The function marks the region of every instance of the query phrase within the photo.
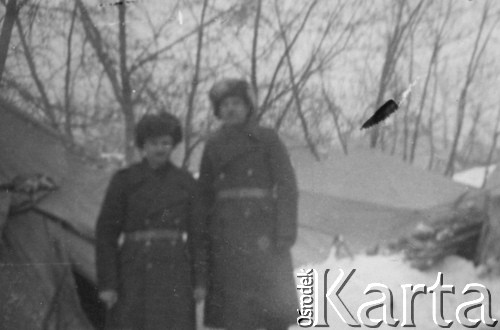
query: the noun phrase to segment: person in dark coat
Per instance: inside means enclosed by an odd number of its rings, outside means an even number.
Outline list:
[[[255,119],[255,97],[248,83],[244,80],[230,79],[216,83],[208,93],[216,116],[222,120],[223,126],[209,138],[205,146],[200,167],[199,182],[203,200],[210,211],[207,218],[209,237],[208,279],[204,321],[206,326],[241,330],[263,328],[270,330],[283,330],[296,321],[298,304],[290,250],[297,237],[297,205],[298,195],[295,174],[285,147],[274,130],[259,126]]]
[[[136,144],[144,156],[143,160],[117,172],[111,179],[96,226],[96,260],[98,284],[101,298],[108,308],[107,329],[131,329],[138,330],[161,329],[190,330],[195,329],[195,300],[203,299],[205,288],[205,265],[206,253],[203,242],[204,226],[203,211],[200,207],[198,188],[195,180],[188,172],[178,168],[169,161],[171,152],[180,141],[182,136],[180,123],[176,117],[164,112],[157,115],[145,115],[136,126]]]

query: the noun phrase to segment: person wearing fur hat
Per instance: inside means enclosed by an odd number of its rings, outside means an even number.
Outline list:
[[[111,180],[97,221],[96,232],[96,260],[98,284],[101,299],[108,309],[106,329],[162,329],[195,330],[195,301],[204,298],[206,253],[203,237],[205,233],[203,216],[196,182],[188,172],[180,169],[170,162],[171,152],[182,139],[180,121],[170,113],[146,114],[136,126],[136,145],[144,157],[141,161],[115,173]]]
[[[285,147],[274,130],[259,126],[256,120],[256,104],[254,94],[246,80],[228,79],[216,83],[210,90],[209,96],[215,114],[222,122],[221,128],[210,137],[206,143],[201,162],[199,183],[203,201],[210,212],[207,216],[209,243],[207,295],[205,303],[205,326],[241,330],[263,328],[270,330],[283,330],[296,321],[298,304],[290,250],[297,237],[297,205],[298,195],[295,174]]]

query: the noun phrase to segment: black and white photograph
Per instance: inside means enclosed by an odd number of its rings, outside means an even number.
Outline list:
[[[298,330],[303,328],[354,329],[499,329],[500,307],[500,0],[59,0],[0,0],[0,330]]]

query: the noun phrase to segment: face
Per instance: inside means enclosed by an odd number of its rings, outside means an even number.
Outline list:
[[[223,99],[220,105],[220,117],[222,121],[226,124],[231,125],[235,125],[244,123],[247,119],[248,114],[250,110],[246,102],[242,98],[235,96],[230,96]]]
[[[170,156],[174,148],[174,142],[172,137],[168,135],[164,135],[162,136],[149,138],[145,140],[142,151],[149,164],[153,168],[157,168],[163,165],[170,160]]]

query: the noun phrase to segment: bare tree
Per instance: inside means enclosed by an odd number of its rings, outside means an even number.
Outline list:
[[[322,93],[324,98],[327,103],[328,107],[328,111],[332,114],[338,138],[342,148],[344,154],[348,156],[348,150],[347,143],[340,127],[339,120],[339,115],[340,109],[338,105],[334,103],[334,102],[328,95],[328,94],[325,89],[324,84],[322,87]]]
[[[429,140],[430,154],[427,169],[431,171],[434,165],[435,149],[436,151],[434,133],[435,110],[436,102],[438,87],[438,67],[437,63],[434,67],[434,81],[430,107],[428,122],[429,134]]]
[[[296,78],[294,70],[289,51],[285,51],[287,65],[289,70],[289,78],[292,85],[292,93],[297,111],[307,144],[310,150],[315,157],[315,158],[319,160],[319,155],[316,146],[311,137],[306,119],[303,112],[300,94],[298,86],[296,82]],[[275,8],[278,19],[279,26],[285,49],[289,49],[288,42],[279,13],[279,9],[275,1]]]
[[[66,69],[64,80],[64,111],[65,115],[64,126],[64,130],[67,137],[73,142],[72,123],[72,106],[70,89],[71,81],[72,50],[72,42],[73,36],[76,17],[77,7],[75,5],[72,13],[70,27],[68,34],[67,43]]]
[[[26,61],[31,75],[39,93],[41,98],[41,108],[46,116],[48,117],[51,126],[57,129],[58,123],[56,116],[53,109],[53,106],[46,91],[45,86],[42,81],[38,73],[37,67],[35,62],[34,57],[28,44],[20,19],[16,17],[15,21],[21,42],[23,48]]]
[[[127,43],[126,20],[126,13],[127,5],[118,5],[118,12],[119,34],[119,60],[121,84],[121,107],[125,121],[125,158],[127,162],[131,162],[133,160],[135,151],[134,146],[134,131],[135,119],[130,76],[129,69],[127,63]]]
[[[387,87],[394,74],[396,66],[402,52],[409,32],[412,30],[411,27],[419,22],[426,6],[425,4],[425,0],[420,0],[414,8],[409,8],[409,3],[404,1],[395,1],[396,5],[395,22],[392,30],[387,37],[387,44],[384,57],[384,63],[382,67],[377,96],[375,101],[375,105],[378,106],[382,104],[384,100]],[[370,139],[370,145],[373,149],[376,147],[380,132],[378,124],[372,129]],[[405,16],[405,8],[409,12]]]
[[[410,114],[409,114],[413,98],[413,95],[410,93],[408,96],[404,105],[404,114],[403,121],[404,119],[403,136],[403,160],[406,161],[408,157],[408,147],[409,138]],[[409,80],[411,83],[414,79],[415,54],[415,42],[413,33],[411,33],[410,38],[410,52],[409,75]]]
[[[18,16],[20,10],[26,1],[26,0],[20,2],[19,4],[17,0],[9,0],[6,4],[4,0],[0,1],[6,6],[6,10],[2,27],[0,34],[0,82],[2,78],[7,58],[10,42],[11,37],[14,25]]]
[[[417,116],[415,122],[410,153],[409,159],[410,163],[413,163],[415,156],[415,152],[417,148],[419,135],[419,131],[421,123],[423,113],[425,106],[425,102],[427,97],[427,93],[433,70],[437,64],[440,51],[443,45],[443,37],[445,29],[449,20],[451,16],[452,6],[452,0],[449,0],[447,6],[443,19],[435,31],[434,39],[431,54],[423,87],[423,91],[420,100]]]
[[[317,27],[316,42],[308,42],[314,45],[310,50],[308,57],[302,56],[302,66],[291,60],[297,58],[291,55],[300,50],[297,41],[299,36],[306,27],[313,28],[317,22],[314,18],[313,10],[318,2],[311,2],[297,12],[303,14],[302,19],[295,12],[285,21],[283,17],[285,11],[275,5],[275,14],[277,18],[278,28],[277,34],[280,36],[284,50],[276,65],[261,107],[261,116],[271,110],[274,103],[279,105],[271,116],[275,117],[274,126],[278,131],[285,122],[285,117],[290,118],[289,114],[295,112],[296,116],[286,123],[295,123],[295,117],[303,134],[308,147],[313,155],[318,158],[317,145],[327,140],[322,138],[322,131],[313,129],[320,121],[321,116],[333,114],[321,92],[326,92],[326,86],[322,89],[312,88],[313,84],[320,84],[323,79],[322,73],[330,70],[335,58],[344,52],[349,45],[359,19],[358,17],[357,2],[347,2],[339,1],[335,7],[331,7],[328,12],[321,12],[323,25]],[[346,10],[348,4],[353,6],[354,10]],[[286,74],[280,71],[283,66],[287,69]],[[299,52],[305,52],[302,47]],[[331,102],[334,96],[329,97]],[[345,19],[347,23],[340,22]],[[293,29],[294,24],[298,27]]]
[[[471,157],[473,156],[473,152],[475,148],[476,143],[477,131],[479,122],[481,118],[482,110],[483,110],[480,104],[479,104],[476,109],[472,117],[472,124],[470,128],[469,132],[465,141],[462,148],[461,157],[465,163],[469,162]]]
[[[204,0],[201,13],[201,18],[198,30],[197,46],[195,67],[193,76],[191,84],[191,90],[188,97],[187,112],[185,122],[185,152],[183,162],[183,166],[186,167],[189,165],[189,161],[191,153],[195,146],[191,144],[192,130],[192,120],[194,109],[194,102],[199,82],[201,59],[203,44],[204,27],[206,12],[208,4],[208,0]]]
[[[257,101],[258,103],[258,93],[257,70],[257,50],[260,22],[261,18],[262,6],[262,0],[257,0],[257,8],[255,16],[254,29],[252,46],[251,63],[251,84],[256,95]]]
[[[270,105],[277,99],[272,100],[272,95],[273,95],[275,86],[277,82],[278,76],[286,59],[292,48],[294,46],[300,35],[303,31],[310,16],[312,11],[317,4],[316,0],[307,5],[304,17],[301,22],[298,29],[293,36],[290,41],[288,41],[283,52],[278,61],[274,69],[270,82],[269,82],[266,95],[261,105],[259,113],[257,118],[261,118],[270,107]],[[277,3],[275,1],[275,12],[277,7]]]
[[[484,4],[480,23],[474,43],[466,72],[465,81],[460,93],[457,110],[456,128],[447,164],[444,172],[446,176],[452,176],[455,169],[455,161],[457,154],[457,150],[461,134],[466,113],[467,100],[469,89],[475,77],[480,61],[494,29],[499,19],[495,19],[484,39],[482,39],[486,23],[488,19],[489,10],[491,5],[491,1],[487,0]]]

